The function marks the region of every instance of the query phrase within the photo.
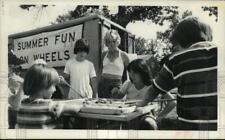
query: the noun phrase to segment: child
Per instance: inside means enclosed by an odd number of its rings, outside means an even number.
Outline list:
[[[187,17],[178,23],[178,24],[171,33],[170,40],[175,48],[176,52],[173,53],[164,64],[157,77],[153,80],[153,84],[146,95],[145,101],[143,101],[143,105],[155,99],[159,95],[167,92],[174,88],[178,88],[177,99],[177,120],[174,120],[178,130],[217,130],[217,112],[218,108],[217,95],[217,46],[211,42],[213,38],[212,33],[211,27],[207,24],[201,21],[195,17]]]
[[[96,74],[94,66],[90,61],[86,60],[86,58],[89,52],[89,45],[86,39],[80,39],[76,41],[74,49],[75,58],[73,58],[67,61],[64,71],[65,75],[64,76],[66,80],[70,81],[71,87],[72,87],[69,92],[68,98],[71,99],[84,98],[88,98],[97,97],[97,89]]]
[[[151,78],[149,73],[149,69],[146,63],[143,59],[138,59],[134,60],[129,64],[127,69],[128,69],[130,80],[125,82],[120,90],[116,88],[115,87],[112,91],[113,96],[116,96],[117,94],[117,98],[131,99],[144,100],[145,96],[145,95],[147,92],[151,83]],[[153,119],[155,118],[150,115],[147,115],[142,118],[142,120],[144,121],[140,122],[140,124],[142,128],[140,129],[153,129],[153,130],[157,129],[157,125],[155,120]],[[173,104],[171,108],[167,108],[167,110],[162,111],[161,116],[166,113],[170,111],[175,105],[172,103],[170,104]],[[146,105],[144,108],[145,111],[149,112],[148,108]],[[166,98],[172,98],[171,95],[170,96],[168,92],[168,95],[166,95]]]
[[[28,97],[28,98],[23,99],[21,102],[20,108],[19,108],[17,116],[17,123],[16,128],[33,129],[52,129],[57,128],[58,122],[57,121],[62,112],[70,111],[77,112],[79,111],[79,107],[73,106],[69,106],[61,104],[54,102],[50,99],[52,95],[55,90],[55,85],[59,82],[59,78],[58,74],[55,69],[51,68],[46,65],[40,64],[35,64],[30,68],[29,68],[25,76],[25,78],[23,86],[24,94],[29,96]]]

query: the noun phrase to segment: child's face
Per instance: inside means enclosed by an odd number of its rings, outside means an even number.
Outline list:
[[[43,94],[43,98],[46,99],[50,99],[51,98],[53,93],[56,91],[55,85],[50,86],[48,89],[44,89],[42,92]]]
[[[143,82],[140,75],[137,73],[136,73],[131,70],[129,73],[129,76],[133,83],[133,84],[142,83],[143,83]]]
[[[77,52],[76,57],[77,61],[84,61],[86,59],[87,53],[83,51],[81,52]]]

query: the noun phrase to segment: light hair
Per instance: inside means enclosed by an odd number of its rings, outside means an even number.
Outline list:
[[[23,87],[23,88],[25,95],[31,95],[35,94],[44,89],[47,89],[53,85],[59,83],[59,76],[57,72],[54,68],[48,67],[47,65],[41,64],[33,64],[28,70],[25,76]]]
[[[111,29],[112,30],[108,30],[105,35],[104,40],[106,46],[108,46],[109,43],[115,41],[117,41],[119,45],[121,42],[121,38],[117,30]]]

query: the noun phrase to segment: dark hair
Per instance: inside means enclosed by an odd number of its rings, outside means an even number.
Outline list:
[[[88,41],[85,39],[78,39],[75,44],[74,47],[74,54],[77,54],[79,52],[86,52],[88,54],[89,53],[89,49],[90,47]]]
[[[39,91],[43,89],[47,89],[54,84],[60,83],[59,82],[59,78],[57,71],[53,68],[48,67],[47,65],[41,64],[35,64],[29,68],[25,76],[23,88],[25,95],[31,95],[35,94]]]
[[[212,30],[210,26],[204,23],[199,21],[196,17],[190,17],[183,20],[179,23],[178,24],[173,31],[170,37],[170,42],[171,40],[172,44],[178,43],[180,44],[182,48],[187,48],[191,46],[193,44],[202,41],[212,41]]]
[[[141,78],[143,81],[145,85],[150,85],[151,83],[151,77],[149,73],[149,68],[146,62],[144,61],[146,60],[140,59],[136,59],[131,62],[129,64],[127,68],[128,72],[131,72],[132,71],[136,73],[140,74]],[[130,79],[131,81],[132,83],[132,79]]]

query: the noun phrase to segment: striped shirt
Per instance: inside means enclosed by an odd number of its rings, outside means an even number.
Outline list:
[[[53,129],[57,127],[57,120],[54,110],[55,105],[53,101],[48,99],[44,99],[30,100],[28,97],[21,102],[21,105],[17,114],[17,124],[16,128],[33,129]]]
[[[194,44],[189,48],[176,53],[170,56],[168,60],[164,65],[159,74],[157,78],[153,80],[154,87],[164,92],[167,92],[172,89],[176,87],[178,88],[177,103],[177,109],[178,119],[185,122],[189,123],[204,124],[208,124],[217,123],[217,47],[209,42],[201,42]]]

